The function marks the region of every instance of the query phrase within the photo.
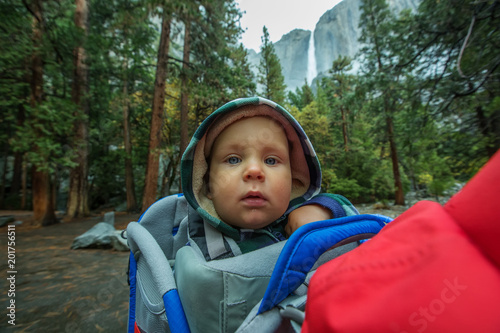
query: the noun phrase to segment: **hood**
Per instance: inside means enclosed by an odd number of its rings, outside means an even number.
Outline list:
[[[321,179],[320,165],[315,152],[306,134],[300,125],[289,112],[279,105],[269,100],[258,97],[236,99],[222,106],[207,117],[195,132],[181,160],[181,178],[184,195],[189,203],[203,219],[224,234],[239,241],[239,230],[221,221],[214,208],[213,203],[206,195],[204,180],[208,167],[207,158],[210,154],[212,145],[216,137],[228,126],[238,120],[246,117],[261,116],[268,116],[278,121],[283,127],[290,145],[290,156],[292,176],[292,190],[288,212],[294,207],[311,198],[320,191]],[[260,134],[265,136],[265,130]]]

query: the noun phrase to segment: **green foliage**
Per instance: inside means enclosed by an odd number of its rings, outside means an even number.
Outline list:
[[[291,91],[288,92],[288,100],[290,104],[296,107],[300,110],[301,110],[312,102],[314,101],[315,97],[313,92],[311,88],[307,83],[307,82],[306,78],[304,81],[304,85],[303,86],[299,88],[299,87],[296,88],[295,93]]]
[[[125,191],[124,168],[124,155],[122,150],[119,150],[114,147],[103,147],[100,149],[92,152],[92,164],[89,171],[89,180],[90,178],[89,191],[90,196],[89,201],[90,207],[95,208],[109,206],[110,203],[116,206],[126,201]]]
[[[267,29],[264,25],[263,30],[261,53],[261,60],[258,69],[259,70],[258,83],[262,85],[263,89],[262,93],[264,97],[274,101],[279,104],[283,104],[285,100],[285,93],[286,85],[285,85],[280,62],[275,52],[273,44],[269,41],[269,34]]]
[[[494,2],[443,1],[425,0],[419,5],[419,11],[413,16],[414,28],[409,35],[411,43],[415,45],[417,73],[425,79],[424,83],[430,92],[427,96],[429,104],[434,103],[433,111],[445,122],[451,125],[446,127],[446,135],[450,140],[450,146],[460,146],[466,153],[456,161],[461,165],[472,164],[470,168],[472,172],[500,148],[500,110],[497,106],[489,109],[500,92],[498,82],[499,70],[500,34],[498,30],[500,18],[498,5]]]
[[[231,53],[230,58],[232,66],[230,68],[230,79],[228,83],[232,98],[236,98],[255,95],[256,91],[256,86],[254,82],[254,77],[247,59],[247,51],[241,44],[237,47],[230,48]]]
[[[67,139],[73,132],[73,123],[76,119],[72,112],[74,105],[69,101],[55,99],[33,108],[26,108],[27,113],[27,117],[22,126],[18,127],[15,137],[10,142],[13,147],[14,151],[24,152],[28,162],[33,164],[40,171],[47,171],[53,173],[59,166],[68,167],[72,167],[76,165],[72,162],[73,154],[67,145]]]
[[[384,0],[365,0],[361,9],[361,41],[364,46],[356,60],[362,72],[352,73],[350,58],[339,57],[313,90],[308,84],[286,93],[280,64],[265,26],[263,30],[259,75],[255,79],[247,59],[247,51],[237,43],[242,32],[239,22],[242,14],[232,0],[169,1],[91,0],[87,39],[74,25],[74,1],[44,2],[44,35],[40,46],[34,45],[32,37],[33,14],[28,10],[30,3],[11,0],[1,0],[0,5],[0,95],[0,144],[9,157],[15,152],[22,153],[29,166],[56,173],[63,183],[73,162],[73,124],[80,119],[71,100],[74,47],[84,40],[89,71],[89,182],[92,208],[125,200],[123,125],[123,105],[129,105],[132,145],[132,159],[137,194],[141,193],[146,161],[158,40],[158,17],[164,10],[174,18],[166,92],[165,117],[161,150],[167,173],[161,181],[175,186],[176,164],[179,158],[179,108],[181,77],[188,75],[190,133],[213,110],[233,98],[255,95],[259,83],[260,94],[281,104],[289,102],[289,108],[309,135],[322,165],[324,190],[345,195],[353,201],[382,201],[394,198],[394,181],[389,142],[394,139],[403,188],[435,196],[447,194],[456,182],[466,182],[500,147],[500,88],[499,84],[500,24],[499,6],[494,2],[468,2],[464,0],[423,0],[416,12],[393,13]],[[40,105],[30,106],[30,59],[35,50],[43,57],[43,96]],[[182,70],[183,22],[191,21],[190,59],[188,70]],[[393,133],[388,132],[388,119],[393,123]]]
[[[0,3],[0,43],[2,47],[0,54],[0,96],[3,96],[0,100],[0,144],[4,147],[12,137],[16,129],[18,115],[23,112],[23,105],[27,102],[29,94],[29,85],[25,78],[28,68],[27,68],[29,57],[32,51],[30,36],[30,22],[25,9],[18,1],[9,1],[5,0]]]
[[[77,35],[72,25],[72,2],[64,1],[56,5],[48,2],[44,7],[44,18],[47,22],[43,27],[43,40],[37,51],[44,60],[44,103],[33,106],[29,106],[30,86],[30,59],[35,49],[31,39],[33,18],[25,6],[17,2],[3,1],[1,5],[1,29],[0,40],[5,50],[0,56],[1,69],[3,73],[0,88],[3,98],[0,108],[4,116],[2,123],[6,130],[0,137],[4,143],[7,139],[13,151],[24,153],[27,161],[40,170],[54,172],[59,166],[70,167],[74,165],[71,160],[72,152],[67,149],[68,137],[72,132],[72,124],[76,119],[73,114],[74,106],[70,101],[68,91],[71,68],[71,52]]]
[[[393,198],[394,192],[394,181],[392,175],[390,162],[386,159],[381,161],[377,164],[373,174],[370,180],[370,184],[371,194],[372,199],[378,198],[381,199],[386,199]]]
[[[237,43],[242,31],[238,22],[242,14],[233,1],[219,0],[216,1],[202,1],[202,6],[196,14],[191,17],[191,37],[190,44],[191,54],[189,68],[186,74],[189,78],[189,103],[191,107],[190,113],[195,115],[195,122],[190,127],[192,133],[201,121],[218,107],[232,98],[255,95],[255,88],[254,77],[247,59],[247,51]]]
[[[365,191],[363,187],[359,185],[356,179],[331,177],[332,170],[327,170],[325,184],[327,181],[328,185],[324,187],[325,191],[332,193],[338,193],[348,198],[354,202],[358,201],[363,195]],[[325,173],[322,174],[325,175]]]

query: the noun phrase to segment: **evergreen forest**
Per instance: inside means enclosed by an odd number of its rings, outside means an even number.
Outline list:
[[[31,209],[38,225],[49,225],[57,222],[55,211],[64,211],[67,218],[87,216],[94,210],[108,208],[140,212],[160,198],[180,191],[180,159],[193,132],[206,116],[225,103],[235,98],[258,95],[279,102],[294,115],[308,133],[322,164],[324,191],[341,194],[355,203],[380,201],[406,205],[409,192],[422,197],[451,195],[473,176],[500,147],[500,0],[422,0],[417,11],[392,12],[385,0],[362,0],[360,25],[362,47],[356,58],[341,57],[332,63],[329,72],[293,91],[286,90],[279,62],[265,26],[262,33],[261,59],[256,76],[247,61],[247,51],[238,41],[243,32],[239,23],[243,14],[233,0],[46,0],[0,0],[0,209]]]

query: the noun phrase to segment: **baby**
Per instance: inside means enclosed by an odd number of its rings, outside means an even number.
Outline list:
[[[200,125],[183,157],[181,165],[184,196],[201,218],[199,222],[204,224],[203,232],[192,236],[194,240],[215,232],[221,233],[226,241],[225,249],[219,250],[217,254],[225,252],[247,252],[286,239],[285,235],[289,236],[302,225],[316,221],[356,214],[355,208],[344,198],[338,195],[320,194],[321,174],[319,164],[313,148],[302,128],[286,110],[271,101],[260,98],[247,98],[233,101],[221,107],[212,114]]]

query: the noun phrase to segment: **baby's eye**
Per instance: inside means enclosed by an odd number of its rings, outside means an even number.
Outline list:
[[[268,157],[270,158],[266,158],[264,162],[268,165],[275,165],[277,162],[276,158]]]
[[[241,162],[241,159],[235,156],[232,156],[230,157],[225,161],[229,164],[233,165],[238,163]]]

